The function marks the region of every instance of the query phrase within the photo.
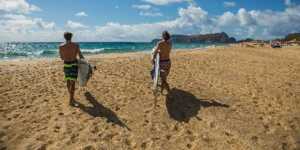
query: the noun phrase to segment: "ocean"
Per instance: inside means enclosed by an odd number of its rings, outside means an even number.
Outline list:
[[[8,43],[0,43],[0,60],[6,60],[24,58],[47,58],[58,57],[58,46],[61,44],[58,42],[12,42]],[[121,53],[134,52],[147,51],[151,51],[155,44],[150,42],[79,42],[82,53],[88,55],[110,53]],[[203,48],[214,45],[222,45],[220,44],[203,44],[199,43],[185,44],[173,43],[173,49],[184,49]]]

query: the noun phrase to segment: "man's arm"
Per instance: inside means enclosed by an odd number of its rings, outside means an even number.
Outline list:
[[[154,63],[154,61],[156,57],[156,56],[159,52],[160,48],[160,42],[158,42],[154,49],[152,57],[152,63]]]
[[[63,56],[61,48],[59,46],[59,54],[61,59],[63,60]]]

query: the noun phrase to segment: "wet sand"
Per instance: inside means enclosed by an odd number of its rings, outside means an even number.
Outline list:
[[[89,61],[98,67],[86,89],[77,89],[76,99],[80,104],[79,108],[69,107],[68,102],[68,94],[63,80],[62,63],[56,59],[0,62],[0,149],[40,150],[49,149],[82,149],[86,150],[95,149],[134,149],[163,150],[170,149],[241,150],[300,150],[300,48],[269,49],[265,48],[217,48],[204,51],[198,50],[176,52],[172,54],[172,67],[169,79],[172,89],[169,94],[162,94],[157,97],[157,104],[154,108],[155,98],[151,89],[150,71],[151,67],[149,55],[143,53],[102,55],[89,57]]]

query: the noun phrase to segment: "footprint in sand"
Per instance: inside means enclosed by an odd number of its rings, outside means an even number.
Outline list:
[[[1,147],[2,143],[3,144],[5,143],[1,140],[5,138],[6,134],[4,131],[0,130],[0,149],[2,150]]]
[[[188,130],[186,132],[188,135],[192,135],[192,132],[189,130]]]
[[[127,138],[125,138],[124,142],[126,145],[127,146],[134,148],[136,148],[136,143],[131,141]]]
[[[149,120],[145,120],[143,124],[144,127],[148,125],[150,123]]]
[[[6,150],[7,148],[7,147],[3,141],[1,139],[0,142],[0,150]]]
[[[169,140],[172,138],[172,135],[168,135],[170,134],[166,135],[166,139]]]
[[[288,150],[288,144],[286,143],[282,143],[282,150]]]
[[[145,142],[141,144],[141,148],[144,149],[148,148],[147,147],[147,143]]]
[[[192,144],[188,144],[185,146],[189,149],[193,148],[192,147]]]
[[[173,131],[178,131],[179,129],[178,130],[178,125],[176,124],[175,126],[174,124]]]
[[[252,136],[251,139],[254,143],[257,143],[258,141],[258,137],[256,136]]]
[[[89,145],[84,147],[83,146],[83,150],[96,150],[93,146]]]
[[[13,117],[13,118],[17,118],[21,115],[17,113],[18,114],[14,114]]]
[[[116,106],[115,109],[115,111],[119,111],[120,109],[120,107]]]
[[[54,132],[59,132],[59,131],[61,127],[57,126],[54,127]]]

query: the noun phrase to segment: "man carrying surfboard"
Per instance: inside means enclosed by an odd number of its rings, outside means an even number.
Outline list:
[[[84,58],[80,50],[80,48],[78,44],[72,42],[72,38],[73,34],[69,32],[65,32],[64,35],[64,37],[66,41],[59,46],[59,53],[61,58],[64,62],[64,68],[65,78],[64,78],[67,82],[67,88],[70,96],[69,101],[70,99],[70,105],[72,106],[76,106],[75,99],[74,100],[75,86],[75,81],[77,80],[78,72],[78,66],[77,57],[84,59]]]
[[[170,71],[171,65],[170,55],[172,47],[171,37],[169,33],[166,31],[165,30],[162,34],[162,40],[158,42],[154,50],[154,53],[152,58],[152,62],[154,65],[156,56],[159,52],[160,58],[159,65],[160,69],[161,85],[161,92],[162,94],[165,88],[169,93],[170,89],[169,84],[168,85],[167,78],[168,76]]]

